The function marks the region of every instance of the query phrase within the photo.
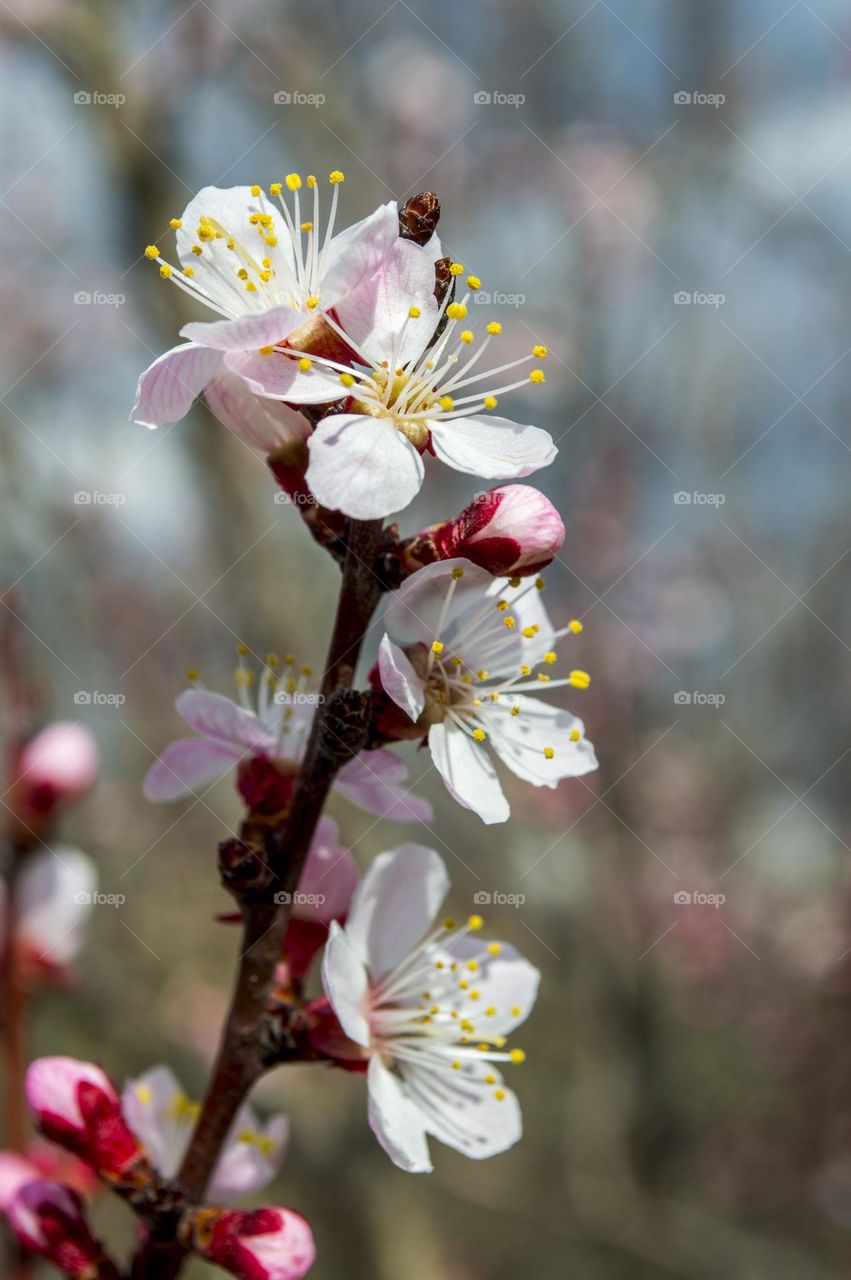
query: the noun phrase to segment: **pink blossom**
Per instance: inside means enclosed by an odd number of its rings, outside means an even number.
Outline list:
[[[45,1137],[70,1151],[106,1176],[122,1175],[143,1154],[140,1145],[123,1118],[120,1099],[112,1083],[97,1065],[66,1057],[43,1057],[32,1063],[26,1076],[26,1095],[35,1123]]]
[[[249,1211],[202,1209],[188,1214],[184,1219],[181,1230],[184,1241],[195,1253],[221,1267],[241,1280],[300,1280],[312,1266],[315,1259],[315,1248],[311,1229],[303,1217],[288,1209],[267,1207]]]
[[[464,557],[495,575],[526,576],[538,572],[549,564],[564,542],[565,528],[558,511],[544,494],[531,486],[507,484],[480,494],[453,520],[429,527],[414,537],[408,545],[407,558],[413,568],[438,560]]]
[[[51,813],[57,806],[73,801],[86,791],[96,779],[99,763],[96,741],[90,731],[79,722],[61,721],[48,725],[25,744],[15,763],[15,777],[12,793],[12,806],[23,822],[36,821]]]

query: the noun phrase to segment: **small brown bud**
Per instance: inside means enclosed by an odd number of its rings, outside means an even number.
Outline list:
[[[399,214],[400,236],[422,246],[428,242],[436,229],[440,216],[440,204],[438,196],[433,192],[422,192],[408,199]]]

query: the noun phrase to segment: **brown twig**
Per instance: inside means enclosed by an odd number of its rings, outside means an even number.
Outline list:
[[[380,593],[372,568],[382,529],[382,521],[350,522],[337,611],[317,710],[292,804],[281,831],[273,832],[266,848],[277,888],[292,891],[298,884],[317,824],[336,773],[348,755],[357,750],[357,732],[366,728],[359,714],[358,696],[350,693],[363,640]],[[281,903],[245,899],[243,945],[234,992],[212,1076],[194,1135],[176,1181],[179,1189],[189,1200],[201,1201],[223,1145],[240,1105],[265,1068],[265,1023],[276,968],[281,958],[291,906],[285,898]],[[187,1255],[173,1239],[159,1240],[153,1235],[134,1260],[132,1280],[170,1280],[177,1275]]]

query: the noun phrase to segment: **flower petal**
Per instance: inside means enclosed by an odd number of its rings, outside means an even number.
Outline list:
[[[204,393],[208,406],[219,421],[249,446],[267,454],[285,444],[306,439],[310,432],[310,424],[301,413],[281,402],[258,396],[251,391],[246,381],[223,366],[207,386]]]
[[[196,398],[215,375],[221,364],[221,353],[189,341],[167,352],[152,363],[139,378],[135,401],[130,417],[135,422],[153,428],[179,421],[186,415]]]
[[[385,634],[379,647],[378,664],[382,687],[391,699],[415,722],[422,713],[425,705],[425,683],[417,673],[402,649]]]
[[[540,982],[540,972],[508,943],[502,943],[498,956],[484,953],[480,936],[468,934],[451,941],[444,951],[447,960],[462,963],[472,959],[477,962],[476,987],[480,994],[479,1009],[494,1008],[496,1012],[487,1016],[488,1035],[507,1035],[526,1020],[535,1004]]]
[[[321,289],[321,305],[327,310],[372,276],[383,264],[388,254],[394,247],[399,236],[398,209],[396,201],[390,201],[380,207],[367,217],[334,236],[323,255]]]
[[[183,692],[176,701],[176,709],[188,726],[205,737],[261,752],[272,748],[275,744],[274,736],[265,729],[256,715],[252,712],[239,706],[226,696],[205,690],[190,689]]]
[[[493,579],[486,570],[465,559],[458,558],[433,563],[416,571],[393,593],[385,615],[385,625],[392,640],[403,647],[416,643],[431,644],[440,631],[442,637],[454,634],[453,625],[458,621],[465,626],[464,615],[472,608],[481,609],[483,595],[493,586]],[[448,590],[453,581],[452,600],[447,610],[446,605]],[[454,574],[459,569],[463,571],[462,577],[455,579]]]
[[[369,812],[384,818],[397,821],[429,822],[434,814],[430,802],[412,794],[406,785],[409,774],[407,766],[394,752],[381,748],[376,750],[362,752],[343,767],[337,777],[336,789],[353,803]]]
[[[278,235],[278,244],[273,251],[266,243],[260,224],[250,222],[251,213],[260,211],[260,197],[253,196],[249,186],[222,188],[210,186],[201,189],[186,206],[181,218],[182,226],[176,233],[177,252],[182,266],[192,266],[196,285],[215,298],[223,298],[233,305],[235,295],[225,279],[233,280],[235,271],[243,264],[234,262],[234,251],[227,249],[228,237],[238,242],[241,250],[254,258],[258,272],[263,258],[271,256],[274,268],[278,269],[280,257],[285,272],[292,269],[291,241],[288,234]],[[201,255],[195,255],[192,250],[197,243],[197,232],[202,218],[209,219],[223,231],[224,237],[203,242]]]
[[[357,1044],[368,1047],[370,1043],[370,1029],[366,1014],[369,996],[369,982],[363,956],[352,944],[345,931],[336,921],[332,921],[323,957],[322,970],[323,988],[346,1035]]]
[[[295,902],[294,914],[301,919],[327,924],[332,920],[343,918],[347,913],[359,879],[357,866],[349,850],[340,844],[338,824],[328,816],[320,818],[307,861],[298,884],[300,899]]]
[[[191,322],[183,326],[180,335],[205,347],[222,352],[235,352],[256,351],[259,347],[280,342],[305,321],[302,313],[287,305],[279,305],[263,311],[253,312],[233,319],[208,322]]]
[[[515,1145],[522,1135],[522,1118],[518,1102],[513,1092],[501,1086],[499,1098],[495,1088],[484,1081],[485,1072],[496,1078],[497,1085],[503,1085],[499,1075],[491,1069],[477,1068],[468,1074],[459,1072],[449,1080],[445,1074],[438,1078],[426,1069],[406,1064],[402,1072],[407,1096],[415,1098],[427,1131],[442,1142],[472,1159],[484,1159],[500,1153]]]
[[[484,745],[477,743],[459,727],[448,721],[431,727],[428,742],[434,763],[451,795],[463,806],[474,811],[488,825],[507,821],[510,815],[510,808],[498,780],[494,766]]]
[[[320,504],[358,519],[376,519],[401,510],[411,502],[421,488],[424,472],[422,459],[412,444],[389,422],[362,415],[332,415],[320,421],[308,443],[310,462],[306,476],[308,485]]]
[[[78,953],[83,942],[85,927],[91,908],[92,895],[97,885],[97,871],[91,860],[79,850],[62,844],[33,855],[25,862],[18,884],[19,930],[30,944],[43,952],[43,959],[58,965],[70,964]]]
[[[298,404],[315,404],[331,402],[340,398],[342,388],[337,375],[314,363],[307,373],[299,368],[298,359],[276,351],[264,356],[257,351],[229,352],[225,365],[233,373],[245,379],[248,386],[256,395]]]
[[[432,1170],[423,1116],[418,1106],[410,1101],[400,1080],[374,1054],[368,1068],[368,1084],[369,1096],[368,1113],[370,1126],[380,1144],[396,1166],[408,1172],[428,1172]]]
[[[179,1102],[185,1097],[181,1083],[168,1065],[156,1065],[139,1076],[127,1080],[121,1094],[122,1114],[134,1134],[147,1149],[153,1164],[164,1177],[173,1177],[180,1165],[193,1127],[187,1113],[181,1117]]]
[[[167,746],[160,757],[151,767],[146,775],[143,786],[144,795],[151,803],[163,803],[182,798],[213,782],[231,770],[242,756],[244,750],[227,743],[201,738],[177,740]]]
[[[234,1200],[259,1193],[277,1176],[285,1156],[289,1127],[287,1119],[284,1115],[273,1116],[265,1127],[261,1128],[252,1107],[245,1106],[240,1109],[216,1166],[206,1198],[214,1203],[227,1204]]]
[[[379,271],[347,298],[340,300],[335,309],[341,325],[363,354],[377,365],[389,359],[391,366],[407,364],[421,355],[434,333],[440,309],[434,296],[435,280],[434,260],[431,255],[413,242],[397,238]],[[419,308],[420,316],[411,319],[409,313],[412,306]]]
[[[517,776],[534,785],[554,788],[562,778],[581,776],[598,768],[593,746],[585,737],[583,723],[569,712],[536,698],[519,694],[512,696],[512,701],[521,708],[518,716],[512,716],[506,703],[491,703],[484,711],[483,720],[487,726],[493,747],[501,759]],[[581,735],[578,741],[572,742],[569,735],[575,731]],[[555,752],[550,760],[544,755],[546,748]]]
[[[414,945],[426,935],[448,891],[449,881],[444,862],[434,850],[415,844],[406,844],[375,858],[354,896],[345,932],[354,953],[366,962],[371,982],[378,983],[404,959]]]
[[[536,427],[517,424],[507,419],[491,416],[480,418],[472,417],[429,422],[435,455],[448,465],[461,472],[489,479],[506,479],[526,476],[551,463],[558,452],[548,432]]]

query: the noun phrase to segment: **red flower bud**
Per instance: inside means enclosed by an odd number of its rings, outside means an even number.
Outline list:
[[[117,1268],[105,1257],[101,1244],[92,1236],[84,1216],[82,1201],[77,1193],[57,1182],[34,1181],[22,1186],[9,1208],[8,1215],[10,1224],[20,1245],[29,1252],[46,1258],[67,1275],[82,1280],[118,1280]]]
[[[315,1248],[310,1227],[301,1216],[288,1209],[266,1208],[248,1211],[206,1208],[188,1212],[182,1220],[180,1231],[183,1244],[200,1256],[216,1264],[241,1280],[301,1280],[315,1260]]]
[[[29,1068],[26,1081],[27,1099],[37,1125],[45,1137],[69,1150],[96,1169],[102,1177],[119,1180],[144,1153],[137,1140],[123,1119],[120,1099],[112,1083],[101,1069],[95,1065],[63,1057],[38,1058]]]
[[[34,736],[21,750],[15,763],[15,774],[11,794],[13,811],[28,825],[36,824],[52,814],[57,807],[74,800],[90,787],[96,776],[99,762],[95,740],[90,731],[78,722],[67,721],[50,724]]]
[[[547,497],[531,486],[513,484],[501,486],[480,494],[453,520],[425,529],[411,540],[405,551],[405,560],[411,572],[425,564],[456,557],[464,557],[495,575],[526,576],[537,572],[549,564],[564,542],[565,530],[560,515]]]

